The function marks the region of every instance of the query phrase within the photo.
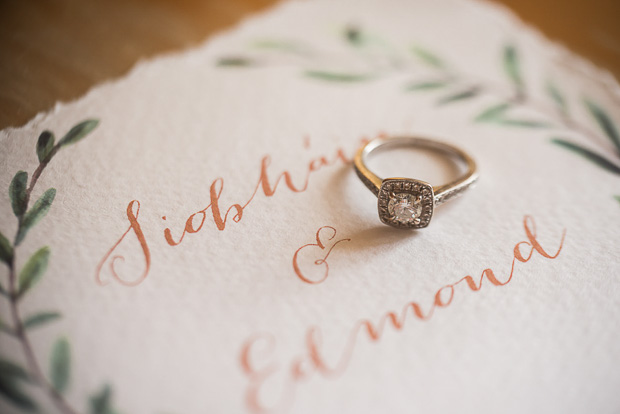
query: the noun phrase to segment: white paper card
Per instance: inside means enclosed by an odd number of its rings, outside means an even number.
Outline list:
[[[36,403],[41,412],[78,413],[323,413],[498,412],[611,413],[620,410],[620,332],[616,327],[620,314],[620,139],[618,133],[620,90],[611,76],[549,41],[498,6],[475,0],[288,1],[195,49],[140,63],[127,77],[99,86],[74,103],[60,104],[23,127],[0,132],[3,242],[2,309],[2,412],[18,413]],[[361,142],[381,135],[404,135],[434,137],[461,147],[478,161],[479,184],[460,198],[438,207],[428,229],[402,232],[379,223],[376,199],[355,176],[350,161]],[[408,176],[439,184],[456,174],[438,155],[405,150],[385,153],[370,164],[382,176]],[[75,129],[55,151],[48,135],[40,139],[38,162],[37,139],[44,130],[54,131],[56,145],[71,128],[86,120],[98,120]],[[34,173],[43,164],[28,201],[24,200]],[[13,249],[20,221],[22,241]],[[21,367],[32,380],[23,379],[16,367]]]

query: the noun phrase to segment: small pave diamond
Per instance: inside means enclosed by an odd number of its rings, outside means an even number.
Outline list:
[[[422,181],[412,179],[396,178],[388,178],[383,181],[378,194],[378,204],[379,216],[382,222],[391,226],[401,228],[422,228],[428,226],[433,213],[434,203],[434,198],[433,189],[431,185]]]
[[[420,195],[415,196],[415,195],[407,193],[397,193],[390,197],[388,204],[388,212],[397,221],[404,224],[407,223],[420,223],[420,216],[422,212],[422,204]]]

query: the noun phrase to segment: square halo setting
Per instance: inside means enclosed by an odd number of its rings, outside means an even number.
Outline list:
[[[380,219],[384,224],[399,228],[408,228],[415,229],[427,227],[433,214],[434,202],[434,195],[432,186],[426,182],[405,178],[388,178],[383,181],[378,194],[378,211]]]

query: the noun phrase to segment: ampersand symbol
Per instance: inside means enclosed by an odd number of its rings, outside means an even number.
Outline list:
[[[328,242],[332,241],[336,236],[337,232],[335,228],[330,226],[323,226],[317,230],[315,238],[316,238],[316,243],[310,243],[298,248],[293,257],[293,267],[296,274],[302,281],[311,284],[318,284],[323,282],[328,277],[329,271],[329,267],[327,260],[331,252],[338,243],[345,241],[349,241],[352,239],[341,239],[333,243],[323,258],[318,259],[314,261],[314,264],[318,266],[324,265],[325,270],[321,278],[314,280],[307,277],[303,274],[298,264],[298,254],[304,249],[308,247],[316,247],[324,251],[328,246],[323,241],[321,236],[326,233],[331,234],[324,240]]]

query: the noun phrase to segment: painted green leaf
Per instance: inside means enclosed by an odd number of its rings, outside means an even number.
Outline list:
[[[23,410],[29,411],[33,412],[37,410],[37,407],[33,400],[23,391],[19,383],[13,378],[0,375],[0,396],[2,396],[15,406]]]
[[[620,195],[616,195],[615,194],[614,199],[620,203]]]
[[[28,231],[47,214],[52,204],[56,194],[56,189],[50,188],[38,199],[30,210],[26,212],[21,223],[16,237],[15,244],[16,246],[21,243]]]
[[[0,377],[3,377],[17,379],[25,381],[30,381],[30,375],[26,371],[26,370],[12,362],[4,359],[0,359]]]
[[[344,73],[340,72],[336,72],[318,71],[310,70],[304,72],[304,75],[308,77],[331,82],[339,82],[346,83],[359,82],[366,81],[372,79],[372,76],[365,74]]]
[[[52,385],[56,391],[62,394],[67,390],[70,379],[70,370],[71,366],[70,357],[70,346],[68,340],[63,337],[57,340],[52,350],[50,364],[50,378]]]
[[[112,391],[110,386],[106,383],[99,392],[93,395],[90,399],[90,414],[114,414],[117,412],[113,409],[112,402]]]
[[[356,26],[349,26],[345,28],[344,35],[347,42],[356,47],[364,45],[364,36],[361,30]]]
[[[7,360],[0,359],[0,395],[12,403],[17,407],[30,411],[34,411],[36,407],[35,403],[22,390],[20,382],[31,381],[30,375],[21,367]]]
[[[442,98],[437,102],[437,105],[443,105],[472,98],[480,94],[480,90],[476,87],[470,88]]]
[[[31,329],[42,325],[60,318],[61,314],[57,312],[41,312],[36,314],[35,314],[28,317],[24,320],[23,325],[24,329]]]
[[[31,256],[22,269],[19,276],[19,285],[18,296],[23,295],[27,290],[31,288],[39,282],[47,268],[50,254],[50,250],[48,246],[45,246],[40,249]]]
[[[289,41],[278,40],[268,39],[262,39],[264,40],[259,40],[251,44],[251,46],[258,49],[274,50],[286,52],[293,52],[297,53],[302,52],[303,48],[299,44]]]
[[[252,60],[247,58],[241,57],[222,57],[217,62],[217,66],[228,67],[243,67],[252,66],[256,63]]]
[[[536,120],[520,119],[502,118],[497,121],[499,124],[507,126],[527,128],[548,128],[552,126],[550,123]]]
[[[478,115],[475,119],[476,122],[494,122],[498,120],[510,107],[510,103],[501,103],[492,106],[488,108]]]
[[[620,166],[618,166],[604,157],[588,149],[581,146],[565,140],[560,138],[554,138],[551,142],[569,150],[583,157],[591,162],[608,171],[620,175]]]
[[[45,130],[40,135],[37,142],[36,150],[38,158],[40,162],[44,162],[49,161],[48,157],[49,157],[53,149],[55,141],[55,138],[53,133],[49,131]]]
[[[617,128],[609,115],[599,106],[593,102],[586,99],[584,102],[591,115],[594,117],[600,127],[616,147],[620,153],[620,135]]]
[[[11,201],[12,208],[15,216],[20,217],[25,211],[27,207],[26,194],[28,175],[28,173],[24,171],[19,171],[14,177],[9,187],[9,193]]]
[[[13,248],[11,244],[7,238],[0,232],[0,260],[1,260],[7,264],[11,264],[10,263],[13,257]]]
[[[417,56],[422,62],[434,68],[445,68],[445,63],[438,56],[431,52],[425,49],[415,46],[411,48],[413,54]]]
[[[517,50],[514,45],[506,45],[504,48],[503,60],[505,72],[512,81],[517,89],[520,90],[523,88],[523,81],[520,70],[519,59]]]
[[[563,114],[568,114],[568,109],[566,100],[563,94],[559,90],[555,84],[550,80],[546,83],[546,90],[548,94],[554,102],[559,111]]]
[[[406,86],[405,90],[409,91],[432,90],[438,89],[446,86],[450,83],[448,81],[441,80],[437,81],[430,81],[415,83],[410,84]]]
[[[59,141],[59,146],[64,146],[76,143],[85,137],[93,130],[98,126],[100,120],[94,119],[88,119],[78,124],[71,128],[69,132]]]

